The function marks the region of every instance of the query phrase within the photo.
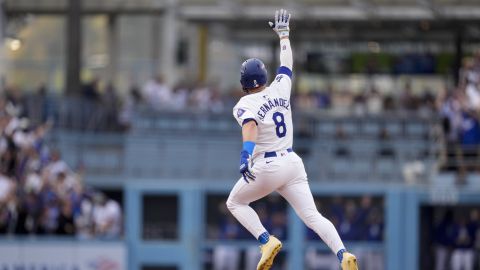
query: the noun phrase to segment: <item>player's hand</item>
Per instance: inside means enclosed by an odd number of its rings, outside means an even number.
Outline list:
[[[274,22],[268,22],[271,28],[279,35],[280,39],[289,37],[289,22],[291,15],[292,14],[288,14],[286,10],[282,9],[280,11],[276,10],[275,15]]]
[[[244,179],[248,184],[250,179],[251,182],[255,180],[255,176],[251,171],[251,157],[246,150],[241,152],[240,160],[240,164],[239,171],[242,175]]]

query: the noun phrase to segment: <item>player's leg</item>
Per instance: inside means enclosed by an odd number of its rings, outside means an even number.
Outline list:
[[[330,248],[335,254],[340,250],[345,249],[344,245],[333,224],[319,213],[317,209],[307,181],[303,179],[299,179],[293,181],[277,190],[281,196],[285,198],[294,209],[297,214],[308,227],[317,233],[320,237]]]
[[[272,192],[280,186],[282,182],[276,180],[275,174],[266,173],[264,174],[259,172],[262,170],[257,170],[256,175],[256,180],[249,183],[246,183],[243,178],[239,180],[231,192],[227,201],[227,207],[239,222],[257,238],[261,244],[261,251],[262,255],[257,265],[257,270],[269,269],[272,264],[275,257],[278,253],[282,246],[281,242],[273,236],[270,236],[262,224],[257,214],[248,204],[259,199],[267,195]]]
[[[293,153],[290,158],[290,169],[295,172],[297,176],[278,189],[277,190],[281,196],[285,198],[294,209],[297,214],[307,226],[317,233],[321,238],[337,256],[342,265],[342,269],[346,269],[351,270],[358,269],[355,257],[346,251],[345,247],[336,229],[332,223],[318,212],[308,182],[303,163],[299,157]]]
[[[228,209],[239,222],[257,239],[263,244],[267,239],[263,239],[267,231],[261,222],[259,217],[252,207],[249,206],[250,203],[266,196],[275,190],[276,186],[270,184],[261,176],[257,175],[257,180],[246,183],[243,178],[240,178],[230,193],[226,203]]]

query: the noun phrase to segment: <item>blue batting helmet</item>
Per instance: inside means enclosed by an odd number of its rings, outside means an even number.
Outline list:
[[[243,90],[245,91],[265,85],[267,81],[267,71],[263,62],[256,58],[252,58],[247,60],[242,64],[241,69],[241,80],[240,80]]]

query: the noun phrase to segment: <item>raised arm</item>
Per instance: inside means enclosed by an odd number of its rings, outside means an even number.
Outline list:
[[[292,52],[289,39],[289,22],[291,15],[287,13],[287,11],[283,9],[279,10],[281,11],[276,11],[275,16],[274,22],[269,22],[270,27],[277,33],[280,39],[280,66],[288,68],[291,72],[293,68],[293,59]]]

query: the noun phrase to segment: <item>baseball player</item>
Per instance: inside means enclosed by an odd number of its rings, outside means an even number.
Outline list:
[[[283,10],[276,11],[274,23],[269,22],[270,27],[277,33],[280,39],[280,60],[281,64],[272,83],[267,87],[267,72],[263,63],[258,59],[248,59],[241,66],[241,83],[246,96],[242,97],[233,110],[234,116],[242,128],[243,146],[240,157],[240,172],[242,176],[232,190],[227,201],[227,207],[238,221],[261,243],[261,258],[257,266],[257,270],[269,270],[275,257],[282,247],[282,243],[275,237],[269,234],[260,221],[259,217],[249,204],[275,191],[285,198],[308,227],[315,231],[337,256],[343,270],[358,270],[356,257],[352,254],[347,252],[333,224],[319,213],[315,205],[309,186],[304,166],[302,160],[292,149],[293,136],[292,115],[290,102],[293,61],[289,38],[289,24],[290,14]]]

